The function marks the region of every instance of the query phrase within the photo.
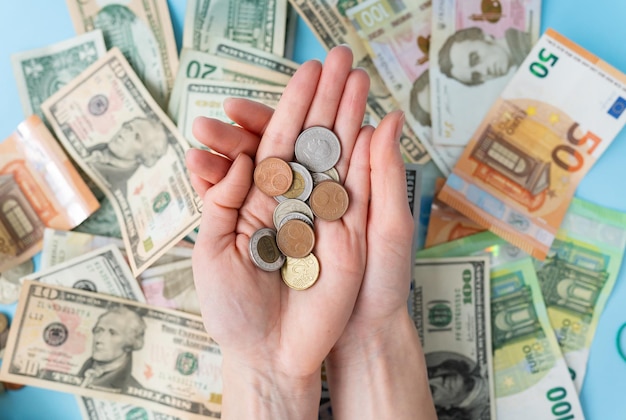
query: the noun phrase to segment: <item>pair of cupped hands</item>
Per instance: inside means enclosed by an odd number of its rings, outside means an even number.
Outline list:
[[[234,382],[246,380],[269,391],[260,391],[261,397],[268,398],[276,391],[285,393],[284,398],[309,399],[319,405],[321,364],[326,359],[332,357],[335,370],[354,368],[374,356],[361,351],[368,343],[385,341],[389,334],[393,335],[398,325],[409,322],[407,303],[410,284],[413,220],[407,201],[405,169],[399,147],[399,139],[404,121],[403,112],[395,111],[387,115],[376,128],[362,125],[369,88],[369,77],[363,69],[352,68],[353,56],[349,46],[339,46],[330,50],[323,65],[316,59],[303,63],[289,82],[275,110],[259,103],[233,97],[224,102],[224,110],[236,126],[201,116],[194,122],[193,133],[198,140],[219,154],[197,149],[190,149],[186,157],[193,187],[203,200],[203,214],[193,254],[193,273],[206,331],[220,346],[223,355],[224,413],[239,396],[229,394]],[[287,161],[294,161],[294,143],[300,131],[312,126],[323,126],[335,132],[341,143],[341,155],[336,168],[351,200],[347,213],[338,221],[315,220],[316,244],[313,251],[320,263],[320,277],[311,288],[301,291],[291,289],[282,282],[280,272],[265,272],[256,267],[249,257],[249,239],[257,229],[273,226],[272,215],[277,203],[252,184],[255,164],[272,155]],[[329,378],[341,375],[327,366]]]

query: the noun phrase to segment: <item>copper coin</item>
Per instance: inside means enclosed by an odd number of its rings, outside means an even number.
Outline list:
[[[288,191],[291,186],[293,179],[293,172],[288,163],[277,157],[269,157],[260,162],[256,167],[254,173],[254,183],[261,191],[268,195],[273,197],[283,194]]]
[[[315,243],[315,235],[312,227],[302,220],[295,219],[287,222],[278,230],[276,241],[279,249],[286,256],[294,258],[302,258],[311,253]]]
[[[348,193],[342,185],[333,181],[322,181],[312,191],[309,202],[314,215],[324,220],[331,221],[341,218],[345,213],[348,207],[349,199]]]
[[[20,384],[11,383],[7,382],[2,382],[2,386],[3,385],[5,389],[10,390],[18,390],[24,387],[24,385]]]

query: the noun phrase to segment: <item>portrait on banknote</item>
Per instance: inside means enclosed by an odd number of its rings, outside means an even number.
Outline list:
[[[467,86],[479,85],[487,81],[507,75],[511,70],[515,71],[532,49],[531,34],[512,28],[506,30],[503,37],[497,38],[484,32],[482,28],[476,27],[469,27],[457,31],[449,37],[444,43],[438,54],[439,67],[442,73],[448,77],[454,79]]]
[[[154,166],[161,157],[165,155],[168,145],[168,135],[166,129],[158,120],[145,117],[135,117],[122,124],[120,128],[108,142],[98,144],[88,149],[89,154],[85,159],[88,164],[107,181],[111,189],[119,189],[126,192],[126,182],[136,171],[142,165],[149,168]]]
[[[437,411],[438,419],[473,420],[490,418],[489,397],[489,386],[486,367],[481,371],[480,365],[461,354],[447,351],[439,351],[426,354],[426,358],[430,388]]]
[[[87,387],[101,390],[117,392],[125,392],[129,387],[142,388],[142,386],[132,374],[132,353],[143,348],[146,325],[142,317],[132,310],[123,306],[115,306],[103,313],[98,319],[92,330],[93,336],[91,357],[85,361],[78,374],[82,379],[81,387]]]
[[[411,114],[422,126],[431,127],[432,123],[431,116],[430,93],[429,71],[424,71],[413,83],[410,93],[410,97],[409,110]]]

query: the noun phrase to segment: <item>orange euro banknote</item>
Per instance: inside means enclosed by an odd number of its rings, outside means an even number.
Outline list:
[[[78,225],[99,208],[99,203],[79,174],[62,148],[38,116],[32,115],[20,124],[12,134],[0,144],[0,271],[4,271],[30,258],[41,249],[44,228],[48,227],[60,230],[70,230]]]
[[[553,241],[577,187],[584,176],[613,140],[626,123],[626,76],[595,56],[556,32],[549,29],[539,40],[487,114],[470,140],[438,197],[444,202],[499,236],[539,259],[544,259]]]

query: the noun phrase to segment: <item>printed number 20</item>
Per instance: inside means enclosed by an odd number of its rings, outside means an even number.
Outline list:
[[[538,57],[541,62],[534,61],[536,62],[531,63],[530,68],[531,73],[540,78],[545,78],[548,74],[548,69],[544,63],[547,63],[551,68],[555,65],[558,60],[557,56],[551,53],[546,54],[545,48],[542,48],[539,52]]]

